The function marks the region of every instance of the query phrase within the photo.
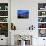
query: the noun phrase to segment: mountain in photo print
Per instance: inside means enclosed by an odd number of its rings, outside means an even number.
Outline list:
[[[19,10],[17,11],[18,17],[19,18],[29,18],[29,10]]]

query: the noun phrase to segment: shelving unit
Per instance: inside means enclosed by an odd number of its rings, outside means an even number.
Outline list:
[[[38,3],[38,25],[39,37],[46,37],[46,3]],[[44,31],[44,35],[43,33]]]
[[[7,10],[0,10],[1,11],[9,11]]]
[[[7,16],[0,16],[1,17],[9,17]]]
[[[0,35],[5,35],[5,37],[8,37],[8,3],[0,3],[0,28],[1,32],[0,30]]]
[[[46,10],[37,10],[40,11],[46,11]]]
[[[46,17],[46,16],[37,16],[40,17]]]

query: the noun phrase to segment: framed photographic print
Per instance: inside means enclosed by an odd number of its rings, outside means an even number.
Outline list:
[[[28,18],[29,18],[29,10],[17,10],[17,18],[21,19]]]

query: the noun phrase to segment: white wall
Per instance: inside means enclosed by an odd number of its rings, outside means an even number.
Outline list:
[[[28,27],[29,29],[29,26],[34,25],[35,27],[35,31],[34,29],[35,33],[34,31],[33,35],[37,36],[37,31],[38,33],[37,28],[37,0],[32,1],[34,0],[28,0],[24,1],[24,0],[23,1],[19,0],[11,0],[11,22],[15,23],[13,24],[16,25],[17,31],[16,29],[15,34],[23,34],[27,34],[27,35],[29,34],[30,34],[32,33],[29,33],[29,32]],[[29,15],[29,19],[18,19],[17,16],[17,10],[22,10],[20,9],[25,9],[29,10],[30,14]],[[28,30],[28,33],[27,33]],[[14,41],[14,40],[13,39],[13,41]],[[34,41],[34,40],[33,39],[33,41]],[[36,44],[37,44],[37,43],[36,42]]]
[[[33,43],[33,46],[41,46],[41,42],[43,45],[43,40],[40,40],[44,38],[38,38],[38,28],[37,30],[38,26],[38,17],[37,19],[38,15],[38,3],[46,3],[46,0],[11,0],[11,22],[15,24],[13,25],[15,25],[17,30],[14,32],[17,34],[19,34],[21,32],[22,34],[22,32],[26,34],[28,32],[23,32],[28,30],[29,32],[28,28],[30,26],[33,24],[35,26],[35,30],[33,30],[33,37],[35,38],[32,39]],[[20,9],[25,9],[29,10],[30,14],[29,15],[29,19],[18,19],[17,16],[17,10],[22,10]],[[17,32],[18,33],[16,33],[16,32]],[[29,34],[30,34],[31,33],[29,33]],[[39,44],[38,45],[38,43],[39,43]]]
[[[11,3],[11,21],[12,19],[11,23],[12,22],[16,25],[16,29],[19,30],[28,30],[29,26],[34,25],[36,26],[35,22],[36,24],[37,22],[37,15],[36,17],[37,13],[36,14],[37,10],[37,2],[30,0],[32,1],[28,0],[24,1],[18,0],[12,0]],[[17,16],[17,10],[20,10],[23,9],[21,10],[25,9],[29,10],[29,19],[18,19]]]

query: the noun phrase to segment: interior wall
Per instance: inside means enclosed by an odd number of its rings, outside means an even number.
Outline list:
[[[29,26],[34,25],[36,28],[37,18],[37,12],[36,14],[37,10],[37,2],[30,0],[24,1],[18,0],[20,1],[17,0],[13,1],[15,0],[11,1],[11,13],[12,17],[11,18],[12,21],[10,22],[14,23],[15,26],[16,24],[16,29],[19,30],[28,30],[29,28]],[[28,10],[29,10],[29,18],[27,19],[18,19],[17,16],[17,10],[25,10],[23,9]]]
[[[33,46],[41,46],[42,45],[43,46],[44,45],[43,40],[43,38],[38,37],[38,7],[38,3],[46,3],[46,0],[22,0],[24,1],[20,0],[11,0],[11,22],[15,24],[13,25],[15,25],[17,30],[15,32],[21,33],[20,32],[26,33],[25,34],[27,33],[23,32],[27,30],[29,31],[28,28],[29,30],[29,26],[34,25],[35,29],[36,30],[32,30],[35,32],[32,33],[34,37],[33,36],[32,43],[33,41]],[[17,16],[17,10],[21,10],[22,8],[22,10],[25,9],[29,10],[30,14],[29,12],[29,19],[18,19]],[[35,37],[36,35],[37,37]],[[24,31],[22,31],[22,30],[23,30]],[[16,34],[17,34],[18,33],[16,33]],[[29,33],[29,34],[30,34],[31,33]],[[39,43],[39,44],[38,45],[38,43]]]

